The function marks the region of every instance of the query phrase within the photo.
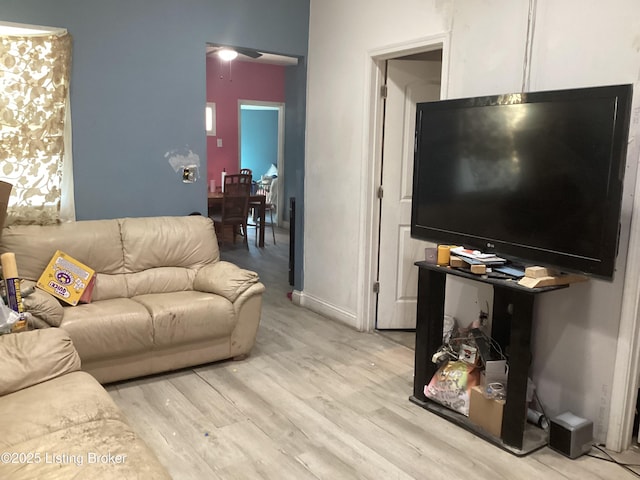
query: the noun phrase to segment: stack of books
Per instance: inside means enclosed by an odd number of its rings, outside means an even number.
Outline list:
[[[463,247],[456,247],[451,249],[451,254],[461,258],[467,263],[471,265],[480,265],[491,266],[504,265],[507,261],[507,260],[491,253],[485,253],[475,250],[466,249]]]

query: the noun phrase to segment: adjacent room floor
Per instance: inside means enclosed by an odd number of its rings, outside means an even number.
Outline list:
[[[251,237],[249,252],[240,243],[223,248],[221,258],[258,271],[267,288],[264,297],[262,318],[256,345],[250,357],[242,361],[227,361],[109,385],[108,392],[176,480],[245,479],[475,479],[507,480],[522,479],[631,479],[636,477],[617,465],[585,456],[573,461],[547,448],[519,459],[409,402],[413,371],[413,350],[402,342],[376,333],[361,333],[292,304],[288,298],[288,233],[279,230],[275,247],[269,235],[265,249],[256,248]],[[627,462],[640,463],[637,451],[615,456]]]

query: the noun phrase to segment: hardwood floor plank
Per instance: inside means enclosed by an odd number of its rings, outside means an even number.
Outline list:
[[[230,449],[246,452],[248,459],[226,465],[222,468],[223,472],[229,470],[236,471],[239,467],[246,466],[248,462],[263,479],[286,480],[313,479],[317,478],[285,450],[279,449],[279,444],[275,442],[262,430],[250,420],[246,420],[219,429],[217,433],[228,445]]]
[[[280,441],[283,441],[282,434],[286,436],[301,432],[306,441],[299,442],[293,447],[296,451],[293,455],[299,455],[304,448],[315,448],[319,445],[323,445],[343,462],[358,470],[366,478],[376,479],[381,478],[411,478],[395,466],[373,452],[360,441],[337,427],[329,420],[314,410],[305,399],[298,398],[257,369],[248,369],[235,378],[247,383],[246,389],[266,403],[270,403],[273,407],[287,413],[287,417],[290,423],[288,431],[280,432]],[[223,385],[234,382],[228,380],[219,384]],[[261,417],[255,421],[262,421]]]
[[[216,427],[222,427],[245,419],[246,418],[241,411],[224,399],[216,390],[211,388],[201,377],[194,375],[192,371],[183,371],[176,375],[172,375],[168,378],[172,385],[206,418]]]
[[[293,456],[302,452],[309,440],[305,433],[300,430],[284,411],[272,402],[269,395],[264,396],[255,391],[251,383],[253,376],[244,374],[236,369],[232,371],[225,369],[218,369],[214,371],[206,370],[199,370],[197,374],[208,382],[230,403],[239,410],[270,438],[273,443],[281,450],[289,452]]]
[[[341,461],[341,459],[332,454],[329,450],[321,446],[301,454],[297,458],[309,471],[314,472],[319,479],[330,479],[353,480],[366,478],[354,468]]]
[[[217,475],[202,456],[191,447],[191,442],[186,438],[194,435],[194,431],[178,431],[177,425],[168,419],[148,402],[141,383],[134,381],[108,386],[108,390],[114,400],[125,413],[132,426],[156,454],[161,462],[167,469],[174,480],[207,479],[215,480],[222,478]],[[164,381],[158,378],[153,378],[159,383]]]
[[[460,456],[460,460],[453,467],[448,464],[443,468],[429,456],[424,454],[417,448],[408,448],[405,439],[394,435],[372,422],[370,418],[358,414],[348,407],[334,400],[323,397],[317,397],[309,402],[317,411],[330,420],[340,429],[353,435],[360,439],[364,444],[378,455],[395,465],[412,478],[419,478],[428,472],[435,478],[444,478],[453,473],[458,476],[453,478],[464,478],[474,476],[473,464],[468,464],[463,453],[455,449],[450,449],[447,456],[456,455]],[[437,457],[439,450],[430,448],[428,451]]]

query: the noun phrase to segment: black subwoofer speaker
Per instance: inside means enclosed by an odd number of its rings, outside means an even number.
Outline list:
[[[570,412],[565,412],[550,420],[550,427],[549,446],[553,449],[573,459],[578,457],[590,450],[593,442],[593,422],[575,415]]]

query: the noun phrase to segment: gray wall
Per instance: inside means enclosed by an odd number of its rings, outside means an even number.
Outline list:
[[[78,220],[135,216],[180,215],[196,211],[206,211],[206,181],[184,185],[168,163],[165,152],[189,148],[200,157],[203,181],[206,179],[206,150],[203,112],[206,99],[205,42],[251,47],[301,57],[307,55],[309,0],[269,0],[267,9],[262,0],[0,0],[0,21],[67,28],[73,37],[73,56],[71,94],[76,211]],[[286,122],[289,150],[303,152],[304,132],[304,116],[296,116]],[[298,103],[304,109],[304,74],[287,87],[292,88]],[[290,168],[303,169],[304,158],[300,155],[289,159]]]

